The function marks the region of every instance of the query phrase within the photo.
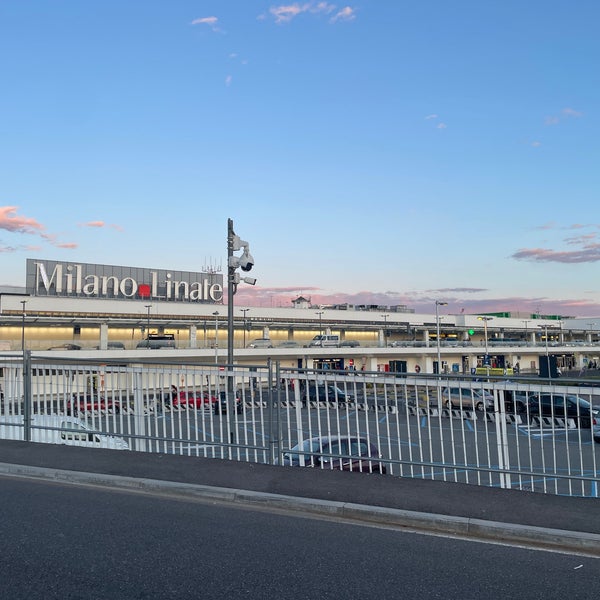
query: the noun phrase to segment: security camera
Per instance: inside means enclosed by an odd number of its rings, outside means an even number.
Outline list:
[[[255,285],[257,280],[256,278],[246,277],[242,279],[243,282],[250,285]]]
[[[238,236],[237,235],[233,235],[232,240],[232,247],[233,251],[241,250],[243,248],[248,248],[249,244]]]
[[[243,253],[239,258],[239,265],[242,270],[246,272],[250,271],[254,265],[254,260],[252,256],[246,247]]]

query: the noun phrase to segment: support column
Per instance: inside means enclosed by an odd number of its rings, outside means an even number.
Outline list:
[[[197,344],[197,327],[195,324],[190,326],[189,333],[189,348],[191,349],[195,349],[198,347]]]
[[[108,346],[107,347],[108,339],[108,324],[106,323],[101,323],[100,326],[100,330],[99,349],[104,350],[106,350]]]

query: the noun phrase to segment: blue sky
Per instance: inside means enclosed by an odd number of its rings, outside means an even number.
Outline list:
[[[302,294],[317,303],[405,304],[419,312],[434,312],[435,299],[448,301],[448,312],[520,311],[581,316],[600,316],[599,117],[600,2],[587,0],[503,1],[384,0],[277,2],[246,0],[191,1],[137,0],[0,0],[0,284],[24,285],[26,257],[196,271],[226,264],[227,218],[232,218],[238,235],[250,243],[257,286],[240,286],[235,303],[260,306],[290,306],[290,299]]]

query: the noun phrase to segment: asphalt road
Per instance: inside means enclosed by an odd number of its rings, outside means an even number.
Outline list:
[[[226,506],[17,478],[0,478],[0,502],[3,516],[0,540],[1,596],[13,600],[94,599],[236,599],[277,598],[283,600],[314,598],[337,599],[459,598],[463,600],[486,598],[546,599],[551,598],[597,598],[600,559],[459,540]]]

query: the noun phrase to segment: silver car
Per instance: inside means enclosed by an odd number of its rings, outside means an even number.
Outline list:
[[[474,409],[478,411],[489,410],[494,410],[494,400],[492,395],[482,390],[466,388],[452,387],[443,389],[442,398],[443,406],[449,408],[470,409]]]

